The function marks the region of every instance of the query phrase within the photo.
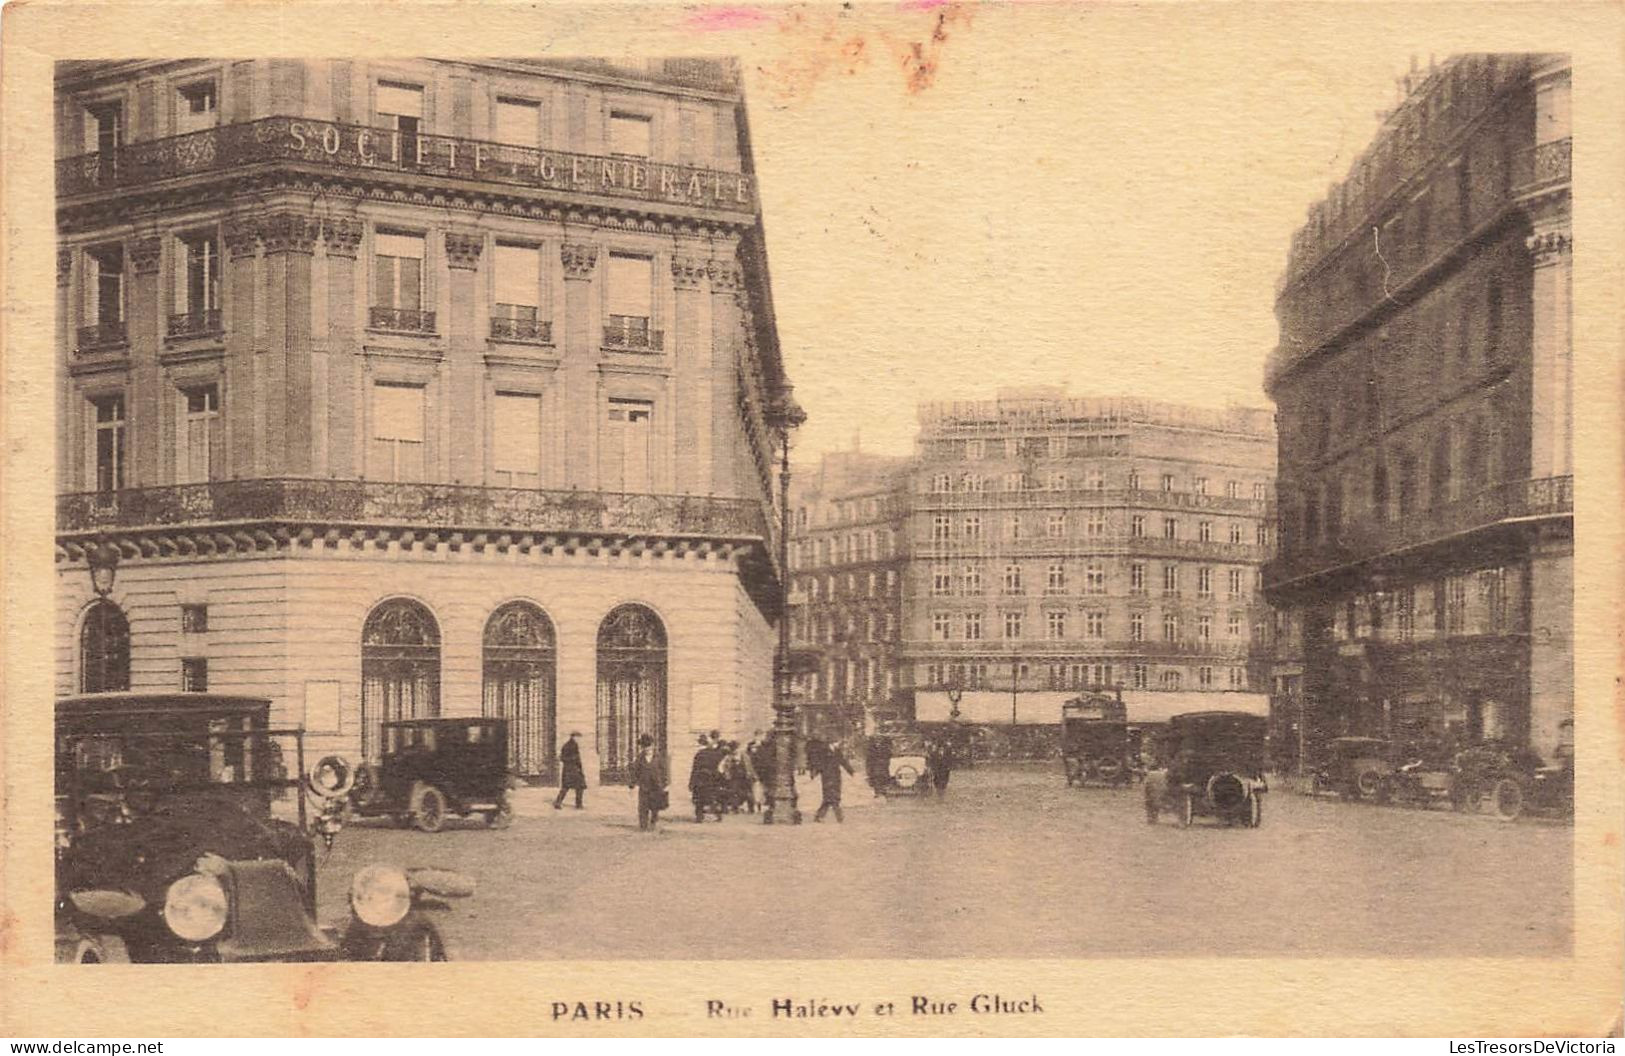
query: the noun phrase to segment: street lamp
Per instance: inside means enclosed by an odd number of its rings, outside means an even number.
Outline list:
[[[105,540],[101,540],[87,550],[86,554],[93,589],[98,596],[105,598],[111,593],[115,580],[117,566],[121,557],[119,549]]]
[[[794,700],[790,692],[789,583],[789,543],[792,521],[789,498],[791,475],[789,457],[791,431],[805,422],[807,416],[793,398],[793,387],[784,382],[773,404],[773,423],[778,426],[781,451],[780,478],[780,524],[779,547],[780,604],[775,681],[772,787],[767,790],[767,802],[762,821],[770,826],[782,817],[794,825],[801,822],[794,782],[796,717]]]

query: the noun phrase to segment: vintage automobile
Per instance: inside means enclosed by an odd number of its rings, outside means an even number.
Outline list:
[[[1385,783],[1396,767],[1394,760],[1399,748],[1394,742],[1382,738],[1359,736],[1346,736],[1329,740],[1320,765],[1313,775],[1316,791],[1332,791],[1345,799],[1374,801],[1380,798]]]
[[[1137,773],[1137,749],[1126,721],[1126,709],[1119,690],[1115,698],[1104,694],[1087,694],[1064,702],[1062,706],[1062,758],[1068,786],[1095,784],[1122,786],[1132,781]]]
[[[1513,821],[1522,815],[1541,762],[1525,747],[1487,742],[1455,751],[1442,751],[1436,746],[1418,745],[1403,753],[1406,760],[1387,777],[1378,796],[1382,801],[1421,806],[1447,802],[1456,811],[1486,813],[1502,821]]]
[[[360,815],[387,815],[429,834],[440,831],[449,813],[464,817],[480,812],[490,827],[505,828],[512,820],[511,791],[516,782],[507,764],[508,727],[505,719],[484,717],[410,719],[387,722],[382,725],[382,761],[361,765],[349,797],[353,810]]]
[[[1531,809],[1547,811],[1571,817],[1574,807],[1574,782],[1575,770],[1572,720],[1564,720],[1560,725],[1561,740],[1554,750],[1552,763],[1535,768],[1529,779],[1527,800]]]
[[[928,793],[931,789],[926,753],[926,739],[920,734],[909,730],[871,736],[865,758],[869,779],[876,792],[883,795],[904,794],[919,795]]]
[[[343,801],[352,770],[341,757],[326,757],[305,776],[303,730],[271,726],[268,699],[207,693],[118,693],[61,698],[56,709],[57,898],[56,902],[57,960],[75,963],[446,959],[448,953],[442,929],[427,915],[430,907],[472,893],[472,880],[437,870],[419,871],[372,863],[356,873],[350,891],[350,918],[341,926],[320,926],[316,920],[318,859],[326,856],[343,825]]]
[[[1228,824],[1257,828],[1262,822],[1262,794],[1268,790],[1263,771],[1266,724],[1265,717],[1235,711],[1204,711],[1173,716],[1165,730],[1161,753],[1162,767],[1145,776],[1144,804],[1147,823],[1155,824],[1164,809],[1173,813],[1181,826],[1188,827],[1197,816],[1212,816]]]

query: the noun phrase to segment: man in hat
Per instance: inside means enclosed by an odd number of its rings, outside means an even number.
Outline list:
[[[558,794],[553,804],[555,810],[561,809],[567,793],[574,790],[575,809],[583,809],[583,797],[586,785],[579,744],[580,732],[572,731],[560,752],[560,758],[562,774]]]
[[[842,807],[842,769],[848,774],[855,773],[844,755],[843,746],[839,740],[823,747],[818,753],[809,752],[809,768],[821,778],[822,794],[821,803],[814,817],[814,822],[821,822],[827,812],[832,810],[838,823],[845,822]]]
[[[665,761],[655,748],[653,735],[645,733],[638,738],[639,751],[632,764],[629,785],[637,790],[639,829],[645,831],[654,831],[658,821],[658,815],[667,805]]]
[[[719,793],[721,752],[705,734],[698,737],[698,748],[693,758],[688,786],[693,804],[696,823],[704,822],[704,813],[710,809],[720,822],[722,816]]]

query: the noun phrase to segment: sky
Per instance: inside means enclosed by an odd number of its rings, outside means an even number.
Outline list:
[[[1220,8],[1201,11],[947,5],[899,11],[884,19],[824,7],[755,21],[748,33],[775,44],[746,50],[747,98],[781,347],[807,421],[795,443],[798,461],[853,446],[888,455],[911,452],[920,401],[988,397],[1004,386],[1059,385],[1072,395],[1132,395],[1219,406],[1234,402],[1263,407],[1262,362],[1277,338],[1272,303],[1292,233],[1371,139],[1414,53],[1425,66],[1433,40],[1392,38],[1340,49],[1335,26],[1311,23],[1273,38]]]

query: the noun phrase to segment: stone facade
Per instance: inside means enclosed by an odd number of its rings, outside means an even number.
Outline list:
[[[1303,715],[1308,745],[1345,733],[1525,742],[1549,758],[1572,711],[1572,353],[1569,299],[1569,63],[1562,56],[1466,55],[1406,77],[1404,100],[1386,117],[1380,134],[1296,235],[1276,305],[1282,333],[1266,381],[1278,408],[1280,439],[1279,556],[1266,571],[1291,698],[1282,705]]]
[[[747,732],[771,713],[772,630],[779,604],[772,458],[789,393],[778,351],[737,72],[719,62],[194,60],[61,64],[58,75],[59,690],[85,690],[79,632],[88,602],[85,547],[105,537],[124,553],[114,597],[129,619],[132,686],[171,689],[205,671],[209,690],[265,693],[285,718],[321,715],[318,744],[370,752],[359,726],[389,713],[507,714],[530,725],[523,771],[545,781],[557,735],[578,727],[611,780],[619,773],[602,738],[649,726],[683,767],[697,728]],[[369,616],[392,599],[409,599],[413,633],[437,635],[432,688],[425,643],[402,644],[395,684],[363,672]],[[207,631],[181,632],[182,606],[207,607]],[[605,674],[603,657],[619,652],[627,684]]]

